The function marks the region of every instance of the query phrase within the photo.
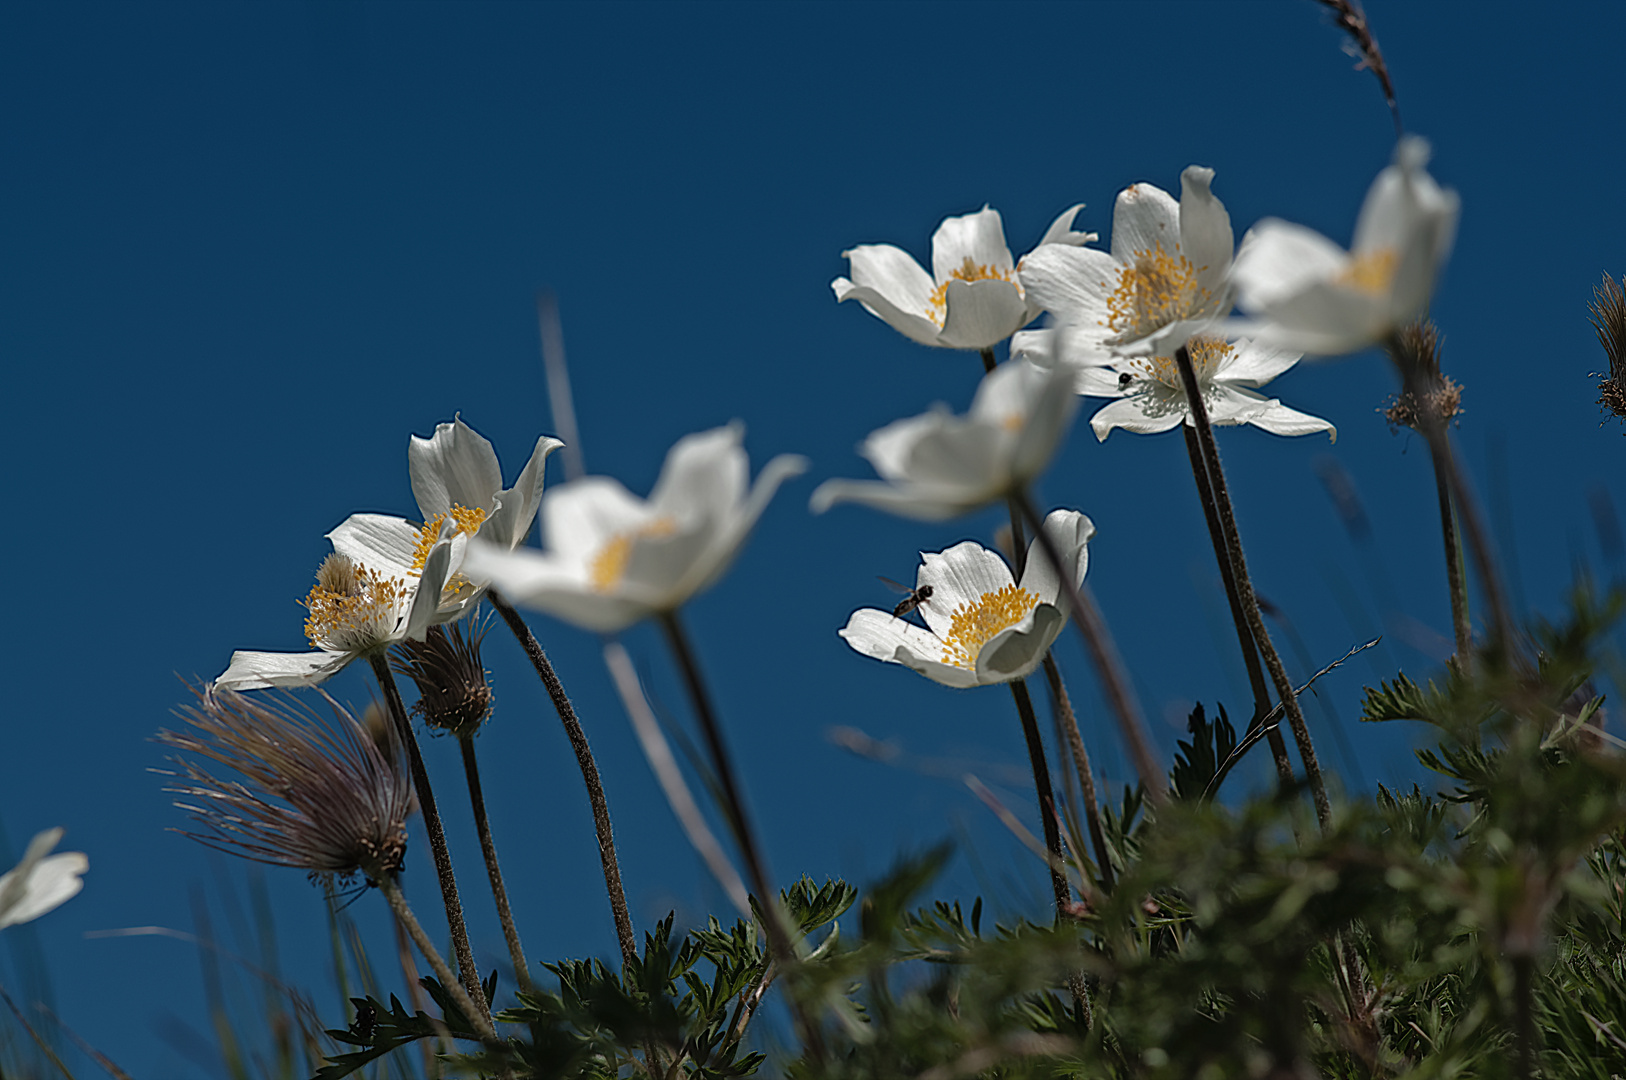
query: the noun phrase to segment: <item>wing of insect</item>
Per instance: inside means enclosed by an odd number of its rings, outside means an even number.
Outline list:
[[[916,588],[910,588],[884,576],[877,575],[878,579],[897,592],[907,594],[904,599],[899,601],[894,608],[893,617],[900,618],[929,601],[933,591],[933,586],[927,585]]]

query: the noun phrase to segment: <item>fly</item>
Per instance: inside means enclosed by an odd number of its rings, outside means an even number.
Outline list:
[[[912,589],[886,577],[878,575],[879,579],[895,591],[907,594],[904,599],[900,600],[893,609],[893,617],[901,618],[929,601],[933,593],[933,586],[927,585]]]

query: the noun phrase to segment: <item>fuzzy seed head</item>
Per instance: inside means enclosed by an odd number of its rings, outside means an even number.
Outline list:
[[[423,642],[405,641],[396,646],[391,659],[392,668],[414,680],[420,695],[412,711],[431,727],[461,737],[472,736],[492,711],[494,698],[479,652],[489,624],[465,627],[465,623],[454,623],[447,627],[431,626]]]
[[[1606,411],[1605,423],[1611,416],[1626,419],[1626,277],[1619,284],[1606,274],[1602,284],[1595,288],[1594,300],[1589,306],[1597,335],[1609,361],[1609,374],[1599,382],[1600,396],[1597,403]]]

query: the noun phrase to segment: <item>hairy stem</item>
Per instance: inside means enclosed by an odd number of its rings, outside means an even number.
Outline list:
[[[1250,733],[1263,723],[1270,711],[1270,701],[1256,646],[1245,617],[1201,446],[1194,427],[1182,425],[1191,466],[1240,645],[1254,700],[1254,714],[1249,726]],[[1267,734],[1281,789],[1290,790],[1296,782],[1285,743],[1278,726],[1271,726]]]
[[[593,815],[603,875],[623,959],[627,964],[636,964],[638,960],[636,941],[624,892],[605,792],[587,738],[561,683],[540,645],[518,612],[495,589],[488,589],[487,597],[519,641],[539,676],[559,716],[577,760],[583,778]]]
[[[1176,352],[1176,359],[1207,469],[1209,481],[1245,620],[1288,718],[1308,779],[1319,824],[1324,829],[1330,825],[1331,811],[1320,767],[1303,713],[1281,660],[1271,641],[1252,586],[1206,404],[1186,346],[1182,345]]]
[[[473,958],[445,836],[430,782],[415,735],[385,656],[381,652],[370,658],[374,672],[384,694],[389,712],[399,737],[407,750],[413,781],[441,888],[447,919],[464,991],[483,1005],[484,997],[476,965]],[[477,1018],[489,1026],[489,1014],[482,1009]]]
[[[1152,757],[1140,706],[1134,695],[1121,659],[1087,588],[1080,586],[1069,571],[1063,568],[1062,557],[1053,538],[1043,529],[1043,522],[1027,493],[1018,490],[1012,497],[1033,529],[1042,549],[1055,571],[1090,656],[1095,666],[1147,796],[1155,806],[1168,801],[1164,776]]]
[[[1104,887],[1110,892],[1114,886],[1114,871],[1109,855],[1101,820],[1091,764],[1070,699],[1053,656],[1047,653],[1042,665],[1059,714],[1079,780],[1085,818]]]
[[[519,988],[528,991],[532,985],[525,957],[511,910],[487,816],[472,735],[461,735],[459,740],[474,819],[496,906]]]
[[[1462,549],[1458,534],[1446,466],[1435,443],[1430,441],[1430,453],[1435,475],[1447,572],[1447,578],[1452,608],[1456,665],[1466,675],[1472,666],[1472,635]]]
[[[393,873],[376,866],[366,869],[383,893],[392,910],[435,973],[439,980],[479,1034],[489,1039],[495,1039],[496,1032],[484,1003],[484,988],[477,988],[474,996],[455,978],[446,962],[437,951],[411,910]]]

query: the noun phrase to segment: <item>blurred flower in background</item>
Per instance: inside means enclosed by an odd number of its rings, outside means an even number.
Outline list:
[[[64,828],[56,827],[39,832],[31,841],[22,860],[11,870],[0,876],[0,928],[31,921],[56,908],[80,892],[83,887],[82,875],[88,871],[88,858],[83,852],[67,852],[54,855],[49,854],[64,834]]]

